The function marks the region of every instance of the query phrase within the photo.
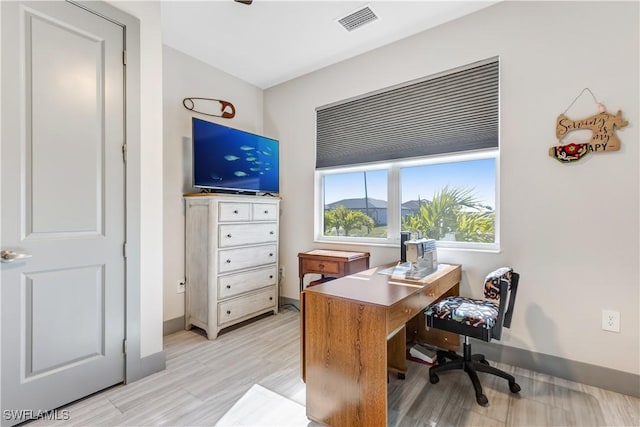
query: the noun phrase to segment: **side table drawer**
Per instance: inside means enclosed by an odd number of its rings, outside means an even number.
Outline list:
[[[272,286],[263,290],[226,301],[218,303],[218,325],[222,325],[267,309],[276,307],[276,287]]]
[[[334,261],[328,261],[308,259],[304,259],[302,262],[302,271],[309,273],[325,274],[329,275],[342,273],[341,268],[341,263]]]

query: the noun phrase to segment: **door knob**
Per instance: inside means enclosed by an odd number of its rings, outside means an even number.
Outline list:
[[[32,255],[25,253],[21,253],[9,250],[2,250],[0,253],[0,262],[7,263],[9,263],[18,260],[32,257]]]

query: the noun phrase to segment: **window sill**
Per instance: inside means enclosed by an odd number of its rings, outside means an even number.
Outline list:
[[[314,243],[330,244],[350,246],[364,246],[381,247],[398,248],[400,243],[387,242],[383,241],[361,240],[356,240],[350,241],[335,239],[329,239],[315,238]]]
[[[315,238],[313,242],[315,243],[336,245],[355,246],[385,247],[398,249],[400,245],[400,242],[364,240],[358,240],[348,241],[340,239],[331,239]],[[452,246],[448,245],[444,246],[437,245],[437,251],[458,252],[473,252],[498,254],[502,252],[499,246],[495,245],[487,245],[487,247],[469,246]]]

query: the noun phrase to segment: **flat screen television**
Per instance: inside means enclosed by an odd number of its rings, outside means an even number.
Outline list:
[[[193,187],[216,191],[244,193],[279,193],[279,153],[277,140],[258,135],[199,119],[194,117],[192,121],[193,163]]]

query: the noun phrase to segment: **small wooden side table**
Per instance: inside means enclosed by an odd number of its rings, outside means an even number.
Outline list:
[[[304,287],[303,280],[305,275],[310,273],[321,274],[324,279],[325,276],[337,278],[345,276],[369,269],[369,260],[370,254],[367,252],[359,252],[327,250],[318,249],[307,252],[298,253],[299,263],[300,292],[302,292]]]

